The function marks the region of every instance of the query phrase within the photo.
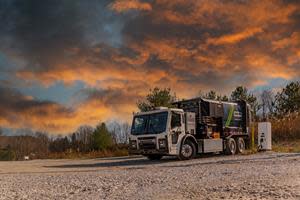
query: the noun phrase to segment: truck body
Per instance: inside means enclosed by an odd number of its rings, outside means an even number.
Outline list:
[[[138,154],[146,156],[150,159],[159,159],[165,155],[173,155],[177,156],[181,159],[190,159],[196,156],[196,154],[218,152],[222,152],[228,154],[242,153],[245,149],[249,140],[251,117],[251,111],[250,107],[245,101],[229,102],[218,101],[201,98],[194,98],[173,103],[174,108],[161,107],[147,112],[134,113],[131,132],[129,139],[129,153],[134,154]]]

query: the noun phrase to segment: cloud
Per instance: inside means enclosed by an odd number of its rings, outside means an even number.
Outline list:
[[[62,119],[67,119],[74,116],[74,110],[66,108],[60,105],[53,102],[47,101],[41,101],[37,100],[32,97],[24,95],[14,89],[1,87],[0,90],[1,94],[0,99],[0,106],[1,110],[0,117],[0,121],[2,126],[12,128],[34,128],[53,131],[60,131],[63,125],[65,129],[68,124],[62,124],[58,122]]]
[[[262,0],[245,1],[241,0],[229,1],[212,0],[208,1],[186,1],[180,0],[140,1],[136,0],[110,1],[41,1],[1,1],[0,12],[0,21],[4,26],[0,31],[1,51],[8,58],[21,64],[9,72],[12,78],[0,81],[8,83],[18,79],[47,87],[59,81],[65,84],[72,84],[77,81],[83,82],[88,90],[78,92],[83,98],[75,105],[65,106],[52,102],[36,106],[36,97],[25,101],[34,102],[34,110],[45,110],[52,106],[54,112],[45,116],[46,121],[53,123],[51,131],[60,130],[71,130],[78,124],[87,123],[92,124],[99,120],[103,120],[117,116],[128,119],[132,111],[136,109],[135,102],[146,94],[152,86],[171,87],[179,97],[186,98],[194,96],[199,91],[214,89],[222,93],[228,93],[237,85],[245,85],[251,88],[267,85],[272,80],[280,79],[291,80],[299,79],[300,75],[299,17],[300,5],[298,1],[273,0]],[[40,128],[45,127],[32,122],[30,118],[20,118],[28,112],[21,112],[19,121],[21,126]],[[1,123],[14,127],[11,118],[2,118]],[[33,108],[26,104],[29,110]],[[14,111],[14,106],[9,108]]]
[[[241,32],[229,35],[225,35],[218,38],[209,38],[207,42],[208,42],[208,44],[218,45],[227,44],[233,44],[241,41],[250,37],[253,37],[255,34],[263,32],[261,28],[250,28],[252,29],[247,29]]]
[[[52,133],[61,134],[71,133],[71,132],[76,130],[81,124],[87,124],[95,126],[99,122],[117,118],[128,120],[128,113],[132,112],[135,109],[131,102],[139,97],[134,93],[126,93],[126,94],[119,90],[106,90],[86,89],[79,92],[83,96],[83,100],[70,107],[65,106],[55,102],[38,100],[33,97],[24,95],[17,90],[12,88],[1,87],[0,106],[1,111],[0,116],[0,122],[1,126],[9,128],[18,129],[24,128],[36,131],[44,131]]]
[[[20,3],[15,6],[17,11],[17,20],[11,20],[17,25],[11,30],[13,43],[22,44],[20,54],[28,63],[24,68],[17,71],[16,76],[25,80],[33,79],[49,85],[57,81],[62,81],[69,85],[78,80],[94,87],[101,87],[100,83],[108,87],[106,81],[121,88],[127,81],[144,82],[148,85],[161,83],[179,90],[189,87],[195,88],[191,93],[199,87],[224,87],[223,81],[230,80],[230,76],[234,77],[224,90],[228,90],[241,81],[234,76],[240,76],[242,71],[246,73],[253,73],[258,67],[267,68],[248,58],[254,58],[258,60],[268,60],[268,66],[274,66],[274,73],[265,74],[266,78],[274,78],[279,77],[290,78],[295,70],[293,66],[297,61],[297,51],[293,50],[293,56],[286,55],[287,62],[281,57],[273,56],[274,52],[280,51],[275,42],[279,43],[286,35],[297,21],[292,15],[299,9],[299,4],[293,3],[285,4],[281,1],[204,1],[187,2],[179,0],[173,1],[124,1],[107,2],[101,4],[94,2],[86,4],[81,1],[75,3],[67,2],[61,5],[57,2],[29,5]],[[105,42],[110,37],[107,31],[117,20],[119,22],[121,43],[116,46],[111,42]],[[220,77],[219,81],[211,82],[209,77],[202,77],[201,85],[183,85],[182,80],[187,80],[192,77],[201,77],[201,74],[213,74]],[[94,31],[83,24],[94,24],[94,21],[99,22],[100,29],[98,41],[91,41],[89,37]],[[254,85],[261,82],[261,75],[256,72],[256,76],[246,76],[251,78],[245,80],[247,85]],[[103,14],[97,16],[92,12],[91,16],[82,14],[93,6],[101,10]],[[138,9],[142,12],[125,16],[117,13],[129,10]],[[29,13],[25,12],[26,8],[33,8],[33,12]],[[23,28],[29,21],[32,26]],[[59,11],[55,12],[50,7],[55,7]],[[143,9],[148,6],[153,9]],[[259,50],[264,47],[264,52]],[[281,71],[285,68],[289,70]]]
[[[112,12],[106,8],[110,1],[106,0],[100,1],[92,0],[88,2],[79,0],[69,1],[50,0],[40,1],[30,0],[25,2],[21,0],[13,0],[11,1],[5,0],[1,2],[0,13],[1,16],[0,21],[4,28],[0,30],[1,40],[2,45],[0,49],[10,56],[23,59],[24,63],[23,67],[27,70],[31,70],[37,72],[44,70],[55,68],[55,66],[65,63],[75,50],[88,48],[95,43],[102,42],[111,45],[115,45],[120,41],[119,28],[121,25],[121,17],[113,16]]]
[[[148,11],[152,10],[152,8],[151,4],[147,3],[140,2],[139,0],[118,0],[114,2],[108,7],[113,10],[120,13],[123,12],[125,12],[131,10],[135,10]]]

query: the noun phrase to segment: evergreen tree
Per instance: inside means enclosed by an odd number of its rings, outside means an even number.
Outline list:
[[[247,88],[242,86],[238,86],[233,92],[232,90],[231,96],[231,100],[235,101],[242,100],[243,100],[250,104],[253,110],[254,114],[255,116],[258,110],[259,110],[261,106],[258,102],[256,97],[251,93],[249,92]]]
[[[229,101],[229,99],[226,95],[222,96],[222,95],[217,93],[216,91],[212,90],[211,89],[208,93],[204,94],[200,91],[199,93],[198,91],[198,96],[208,99],[220,101]]]
[[[218,95],[217,98],[217,100],[222,101],[229,101],[229,99],[225,94],[224,96]]]
[[[204,97],[205,98],[213,100],[216,100],[217,99],[217,95],[215,91],[213,90],[212,90],[207,93],[206,94]]]
[[[299,111],[300,109],[300,82],[298,81],[296,82],[292,82],[288,84],[285,88],[283,88],[281,92],[277,93],[276,97],[275,95],[275,99],[276,105],[275,105],[277,113],[280,114],[285,114],[290,112]]]
[[[156,87],[154,89],[150,89],[150,91],[148,95],[146,96],[146,100],[137,102],[137,107],[138,105],[139,110],[143,112],[151,110],[156,107],[162,106],[165,107],[173,107],[172,102],[174,102],[176,100],[176,96],[171,94],[171,89],[169,88],[165,88],[163,89]]]
[[[105,123],[100,123],[96,128],[93,133],[92,140],[93,138],[93,146],[94,150],[104,150],[113,145],[113,140],[111,135],[107,128]]]
[[[250,100],[251,101],[255,100],[251,98],[255,98],[252,94],[248,94],[248,90],[247,88],[242,86],[238,86],[233,92],[232,90],[231,96],[231,100],[236,101],[240,100],[244,100],[247,101],[249,104],[250,102],[248,102]]]

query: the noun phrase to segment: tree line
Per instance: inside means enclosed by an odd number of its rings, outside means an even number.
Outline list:
[[[122,145],[127,143],[130,127],[128,123],[111,122],[107,124],[103,122],[98,124],[95,128],[87,125],[80,126],[76,131],[71,134],[63,136],[51,136],[50,134],[43,132],[37,132],[26,135],[16,136],[8,136],[0,135],[0,160],[23,160],[25,156],[29,156],[31,159],[36,158],[45,158],[54,153],[86,153],[94,151],[102,151],[109,150],[113,151],[120,147],[123,148]]]
[[[272,124],[272,137],[274,141],[292,141],[300,139],[300,81],[293,81],[277,91],[267,89],[255,94],[243,86],[236,87],[228,96],[220,94],[213,90],[204,93],[200,91],[195,97],[200,97],[220,101],[233,101],[244,100],[249,103],[253,111],[254,117],[256,122],[261,121],[270,121]],[[151,92],[146,97],[145,101],[137,102],[137,107],[142,111],[147,111],[159,106],[172,107],[172,102],[179,100],[185,100],[183,99],[178,99],[175,93],[172,93],[169,88],[155,88],[149,91]]]
[[[249,103],[254,113],[257,118],[278,118],[283,117],[288,114],[295,112],[299,112],[300,106],[300,81],[294,81],[289,83],[283,88],[276,93],[271,90],[264,90],[259,94],[255,94],[243,86],[238,86],[231,92],[229,96],[220,94],[213,90],[204,93],[200,91],[195,97],[200,97],[213,100],[222,101],[233,101],[244,100]],[[170,88],[157,88],[151,89],[145,100],[137,102],[137,106],[140,111],[145,111],[153,109],[160,106],[169,107],[173,107],[172,102],[179,100],[176,96],[176,94],[172,92]]]

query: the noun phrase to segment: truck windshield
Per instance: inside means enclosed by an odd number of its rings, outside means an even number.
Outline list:
[[[146,115],[135,116],[133,120],[132,128],[131,132],[133,135],[150,134],[157,134],[165,131],[167,122],[168,112],[159,112],[161,113],[157,113]]]

